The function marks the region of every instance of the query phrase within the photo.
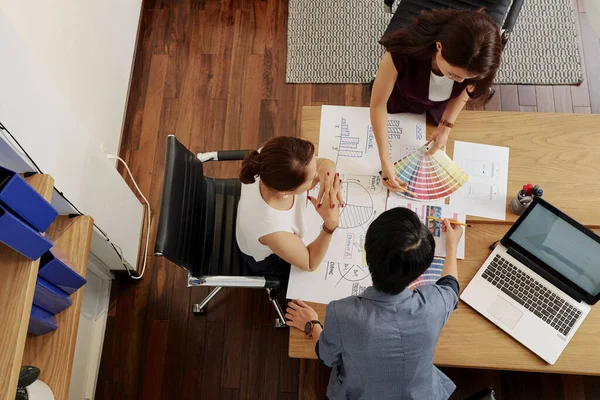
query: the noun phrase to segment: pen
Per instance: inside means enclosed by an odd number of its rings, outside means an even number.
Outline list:
[[[449,222],[454,225],[458,225],[468,227],[472,227],[472,225],[470,224],[462,223],[458,221],[450,219],[448,219]],[[442,220],[444,219],[431,216],[429,216],[428,219],[439,221],[444,221]]]

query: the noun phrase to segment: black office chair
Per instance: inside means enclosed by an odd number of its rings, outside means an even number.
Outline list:
[[[485,388],[487,389],[483,389],[476,393],[464,400],[496,400],[495,393],[495,391],[491,388]]]
[[[461,9],[478,9],[483,8],[486,12],[500,27],[504,45],[506,43],[511,33],[518,16],[524,0],[401,0],[384,34],[384,36],[405,25],[410,19],[418,14],[422,11],[427,10],[450,8]],[[390,14],[395,0],[384,0],[384,7]]]
[[[285,327],[285,319],[278,301],[271,296],[271,291],[279,287],[279,279],[271,277],[255,276],[244,263],[235,237],[237,208],[241,192],[241,182],[237,179],[216,179],[203,176],[203,163],[211,161],[243,160],[248,151],[221,151],[194,155],[171,134],[167,141],[163,188],[155,251],[155,255],[164,257],[186,270],[189,274],[188,287],[204,286],[215,287],[202,302],[194,305],[192,310],[195,315],[204,313],[208,304],[219,292],[223,287],[265,288],[277,313],[276,327]]]

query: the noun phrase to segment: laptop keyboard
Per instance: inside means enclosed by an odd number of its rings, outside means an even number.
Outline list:
[[[499,255],[496,255],[489,265],[482,274],[482,277],[492,284],[563,335],[567,336],[570,331],[581,314],[581,311],[572,306],[515,266]]]

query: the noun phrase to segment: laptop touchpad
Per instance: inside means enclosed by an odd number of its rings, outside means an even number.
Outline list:
[[[524,313],[518,309],[505,300],[501,296],[497,296],[490,306],[488,312],[509,327],[514,328]]]

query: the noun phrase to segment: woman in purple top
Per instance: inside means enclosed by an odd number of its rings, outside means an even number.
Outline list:
[[[397,191],[406,184],[395,176],[393,162],[388,154],[387,113],[409,112],[418,114],[428,112],[439,124],[432,138],[435,142],[429,153],[444,147],[453,124],[468,100],[484,102],[490,98],[490,89],[500,62],[502,43],[499,29],[493,20],[482,11],[448,9],[423,12],[414,18],[409,24],[382,38],[381,43],[386,49],[378,70],[372,91],[370,106],[370,117],[381,160],[383,181],[390,190]]]

